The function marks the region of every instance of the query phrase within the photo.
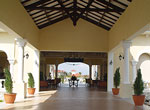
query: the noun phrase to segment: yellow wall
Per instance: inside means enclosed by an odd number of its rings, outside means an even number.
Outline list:
[[[38,46],[38,41],[39,41],[38,37],[39,33],[38,34],[39,30],[36,26],[31,18],[25,10],[20,2],[20,0],[0,0],[0,21],[6,25],[22,37],[28,40],[28,42],[29,42],[36,47]]]
[[[85,51],[83,52],[90,51],[100,51],[107,52],[108,50],[108,31],[105,30],[84,20],[80,19],[76,27],[74,27],[71,20],[70,19],[66,19],[66,20],[60,22],[52,25],[48,27],[44,28],[40,30],[40,43],[39,41],[40,50],[60,51]]]
[[[133,0],[131,4],[129,6],[125,12],[116,23],[110,31],[109,34],[109,50],[113,49],[113,48],[119,44],[121,40],[125,40],[127,39],[136,32],[143,27],[148,24],[149,24],[150,20],[150,0]]]

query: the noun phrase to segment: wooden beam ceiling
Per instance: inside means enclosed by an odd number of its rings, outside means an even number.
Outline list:
[[[110,30],[115,23],[119,18],[128,6],[131,1],[132,3],[132,0],[87,0],[89,1],[85,0],[20,0],[22,4],[34,21],[35,23],[38,27],[40,29],[58,22],[68,18],[70,18],[73,23],[74,26],[76,26],[78,21],[80,18],[85,20],[98,26],[103,28],[107,30]]]

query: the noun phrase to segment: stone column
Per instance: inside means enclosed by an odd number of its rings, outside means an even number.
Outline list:
[[[136,66],[137,64],[137,61],[134,60],[130,61],[132,62],[132,71],[133,75],[132,78],[132,82],[133,84],[136,78],[137,72]]]
[[[131,41],[123,41],[123,45],[124,57],[124,69],[123,73],[124,71],[123,75],[124,73],[123,82],[125,84],[130,84],[129,79],[129,50],[131,43]]]
[[[40,64],[39,66],[40,59],[39,54],[40,54],[38,50],[34,50],[34,59],[35,57],[34,62],[34,72],[35,84],[36,92],[39,92],[40,84],[39,86],[40,82]]]
[[[25,83],[23,78],[24,76],[24,47],[26,44],[26,40],[25,40],[21,38],[16,38],[15,41],[16,39],[16,43],[18,46],[18,56],[17,60],[18,66],[18,74],[17,75],[18,77],[14,87],[15,91],[17,94],[17,98],[22,99],[24,99],[26,96],[26,90],[27,86],[26,88],[26,83]]]
[[[23,82],[24,66],[24,47],[26,44],[26,40],[25,40],[21,38],[17,38],[15,39],[18,46],[18,62],[17,60],[18,64],[18,77],[17,82]]]
[[[114,60],[113,62],[114,53],[113,52],[109,52],[108,55],[108,72],[107,83],[108,83],[107,87],[107,91],[111,92],[113,87],[113,74]]]
[[[122,76],[123,79],[120,85],[120,94],[119,92],[120,96],[120,97],[125,98],[131,98],[132,96],[132,89],[133,91],[132,86],[134,86],[130,83],[129,78],[129,51],[131,43],[131,41],[123,41],[122,45],[123,47],[124,56],[123,69],[123,78]]]
[[[15,60],[13,59],[8,59],[10,66],[10,70],[11,76],[14,82],[14,77],[13,68]]]

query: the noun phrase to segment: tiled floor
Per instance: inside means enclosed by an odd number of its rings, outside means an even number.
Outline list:
[[[74,87],[68,88],[70,87],[62,87],[57,90],[41,92],[42,93],[37,94],[33,97],[34,96],[31,96],[26,99],[22,101],[14,102],[16,103],[12,105],[8,105],[1,110],[3,110],[7,109],[8,110],[149,110],[146,106],[142,107],[136,107],[120,98],[112,95],[106,92],[101,91],[95,88],[79,87],[78,88]]]

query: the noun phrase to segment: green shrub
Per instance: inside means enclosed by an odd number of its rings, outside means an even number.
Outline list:
[[[34,88],[34,82],[35,84],[34,79],[32,73],[28,73],[29,78],[28,79],[28,87],[30,88]]]
[[[7,67],[6,69],[5,67],[4,71],[5,77],[5,81],[4,85],[7,93],[11,94],[12,92],[13,87],[13,83],[11,77],[11,75]]]
[[[3,100],[0,100],[0,102],[3,102]]]
[[[135,96],[136,95],[140,95],[143,94],[144,87],[144,83],[142,79],[141,69],[138,69],[137,72],[137,76],[135,81],[133,85],[134,91]]]
[[[119,73],[120,68],[117,68],[114,75],[114,85],[116,89],[120,84],[120,71]]]

